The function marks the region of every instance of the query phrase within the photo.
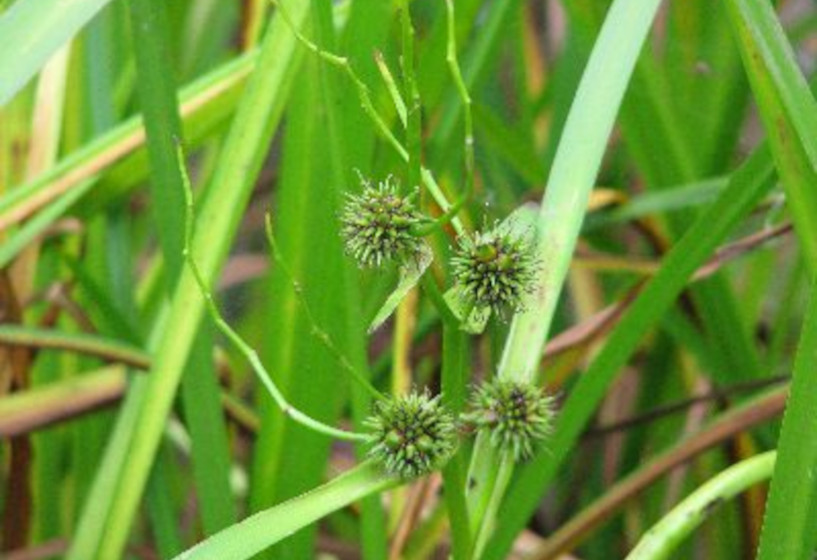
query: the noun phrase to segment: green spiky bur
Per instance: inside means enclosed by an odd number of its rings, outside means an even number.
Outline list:
[[[489,231],[460,237],[458,252],[451,261],[458,288],[463,297],[475,308],[490,309],[499,314],[507,310],[515,312],[522,310],[525,296],[532,290],[537,264],[531,245],[526,238],[505,227],[496,227]]]
[[[358,195],[349,195],[341,215],[341,233],[345,242],[346,251],[363,267],[378,267],[389,262],[400,262],[419,255],[423,246],[423,240],[413,233],[417,227],[426,220],[416,209],[410,197],[400,197],[396,186],[387,178],[375,187],[364,180],[364,191]]]
[[[526,459],[532,456],[536,444],[547,436],[551,430],[554,414],[552,397],[545,394],[543,390],[530,384],[504,379],[496,378],[481,385],[473,394],[471,404],[472,410],[464,418],[479,430],[489,430],[492,444],[499,447],[503,452],[511,452],[517,461]]]
[[[457,441],[457,428],[453,415],[444,408],[440,401],[440,396],[431,397],[428,391],[411,393],[407,395],[376,403],[374,412],[365,423],[370,430],[370,439],[371,447],[368,454],[382,464],[388,473],[407,479],[423,476],[443,467],[456,449]]]

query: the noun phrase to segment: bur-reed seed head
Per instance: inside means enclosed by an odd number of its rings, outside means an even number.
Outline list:
[[[533,291],[538,263],[532,246],[524,236],[515,234],[505,228],[496,227],[486,232],[462,236],[459,241],[459,247],[451,262],[457,285],[463,297],[477,308],[490,308],[499,315],[506,310],[517,312],[523,309],[525,296]]]
[[[402,197],[390,177],[375,186],[364,180],[362,194],[348,195],[340,217],[342,234],[347,252],[363,267],[378,267],[389,262],[401,262],[406,259],[417,257],[422,247],[422,240],[412,232],[423,220],[422,216],[415,208],[410,196]]]
[[[470,423],[478,430],[488,430],[492,444],[505,452],[512,453],[516,461],[524,460],[532,456],[537,443],[545,438],[550,432],[554,416],[553,399],[541,389],[531,384],[503,379],[495,378],[478,387],[472,395],[470,412],[465,415],[465,420]]]
[[[457,443],[457,428],[453,415],[444,408],[440,401],[440,396],[431,397],[428,391],[411,393],[407,395],[376,403],[373,414],[365,421],[371,435],[371,445],[368,455],[382,464],[388,472],[404,479],[410,479],[426,475],[444,466],[455,450]]]

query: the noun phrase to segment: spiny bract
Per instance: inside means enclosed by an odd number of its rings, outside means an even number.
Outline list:
[[[375,187],[364,180],[364,191],[359,195],[349,195],[341,215],[341,233],[344,238],[347,252],[356,259],[361,266],[366,267],[380,266],[386,262],[402,260],[415,257],[422,247],[422,240],[413,234],[412,230],[423,221],[423,217],[415,208],[409,197],[400,197],[395,185],[388,178]]]
[[[373,414],[367,419],[366,424],[371,430],[371,447],[368,455],[380,462],[388,472],[405,479],[420,477],[440,468],[445,464],[455,450],[457,442],[457,431],[454,417],[441,405],[439,396],[431,397],[428,392],[413,392],[407,395],[376,403]]]
[[[464,418],[478,429],[490,430],[491,443],[504,451],[512,453],[517,461],[527,459],[532,455],[536,442],[546,437],[550,431],[554,414],[553,409],[553,399],[545,394],[543,390],[527,383],[496,378],[481,385],[473,394],[471,404],[472,409]]]
[[[490,231],[460,238],[458,252],[451,260],[457,284],[464,298],[477,307],[484,308],[489,307],[500,315],[506,308],[515,312],[522,310],[524,296],[533,290],[537,263],[532,247],[525,238],[497,226]]]

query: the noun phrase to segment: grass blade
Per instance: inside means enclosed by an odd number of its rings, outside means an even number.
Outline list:
[[[778,443],[778,459],[771,485],[758,555],[759,560],[769,560],[777,558],[803,559],[812,556],[817,544],[817,488],[814,477],[817,470],[817,440],[814,436],[817,425],[817,393],[814,389],[817,383],[817,284],[813,284],[811,298],[799,343],[790,395],[784,416],[783,425]]]
[[[134,38],[139,93],[152,171],[151,189],[152,211],[167,272],[165,290],[169,297],[180,275],[185,221],[184,179],[177,158],[176,143],[181,141],[182,129],[170,56],[169,33],[164,5],[150,0],[133,0],[129,5]],[[204,324],[195,338],[182,383],[182,399],[186,420],[192,439],[192,457],[195,486],[201,509],[201,517],[205,534],[211,534],[235,521],[235,510],[229,483],[229,452],[217,380],[212,358],[212,336]]]
[[[72,0],[57,2],[42,2],[38,0],[18,0],[0,16],[0,35],[6,47],[0,50],[0,106],[5,105],[40,69],[57,49],[69,40],[101,9],[111,0]]]
[[[587,206],[615,119],[631,74],[660,2],[656,0],[635,4],[626,0],[617,0],[610,8],[577,92],[556,155],[538,220],[537,255],[547,266],[541,267],[536,290],[526,311],[514,317],[499,366],[498,376],[525,381],[533,379],[572,256]],[[493,494],[492,502],[497,503],[504,493],[508,480],[489,481],[497,475],[476,472],[476,480],[486,483],[486,488],[477,487],[470,493],[479,501],[479,495],[487,491]],[[494,468],[501,460],[485,438],[481,437],[477,442],[473,464]],[[489,532],[492,519],[480,530]]]
[[[382,491],[399,483],[397,479],[383,475],[379,466],[367,461],[326,484],[274,507],[256,514],[220,532],[179,556],[174,560],[242,560],[249,558],[282,540],[304,527],[341,508],[373,493]]]
[[[691,275],[705,260],[742,217],[746,215],[772,186],[773,169],[768,151],[760,150],[734,174],[727,188],[713,205],[697,219],[695,223],[666,257],[663,265],[613,331],[603,349],[579,380],[557,418],[557,426],[548,448],[523,468],[518,479],[506,498],[507,510],[499,521],[495,538],[485,554],[489,558],[500,558],[510,545],[515,534],[523,528],[547,486],[553,479],[564,460],[573,449],[583,429],[592,416],[610,384],[636,350],[643,335],[657,323],[682,291]]]
[[[817,271],[817,170],[817,139],[813,133],[817,128],[817,104],[802,73],[771,3],[746,0],[729,0],[727,4],[747,72],[769,140],[770,146],[789,202],[788,206],[800,241],[807,265],[813,275]]]
[[[116,438],[109,444],[111,451],[103,460],[119,474],[113,481],[109,480],[108,469],[102,467],[94,485],[102,486],[94,496],[103,503],[90,500],[83,513],[83,523],[72,546],[69,558],[82,559],[120,557],[130,530],[188,354],[204,311],[204,302],[197,289],[193,273],[185,269],[180,279],[169,315],[154,337],[157,342],[153,368],[144,386],[139,386],[130,409],[130,394],[126,408],[133,416],[128,428],[118,424]],[[256,69],[247,86],[218,165],[209,193],[197,222],[208,226],[199,229],[193,243],[196,259],[206,280],[211,283],[226,255],[272,135],[279,121],[294,67],[292,61],[296,44],[287,28],[276,18],[268,31]],[[292,15],[300,24],[307,8],[300,3]],[[127,451],[127,462],[121,459]]]

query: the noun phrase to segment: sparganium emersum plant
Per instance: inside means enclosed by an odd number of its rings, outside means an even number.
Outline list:
[[[289,402],[255,352],[223,318],[192,255],[190,244],[193,227],[193,196],[188,180],[186,186],[188,216],[185,239],[185,256],[216,325],[247,360],[262,385],[284,414],[301,425],[331,438],[362,443],[368,447],[367,461],[318,490],[330,493],[336,485],[360,484],[368,493],[442,470],[458,450],[460,426],[467,422],[491,433],[491,441],[518,460],[530,457],[536,444],[548,433],[552,415],[551,400],[535,387],[498,380],[486,384],[476,392],[471,412],[459,417],[443,403],[442,395],[434,395],[427,389],[385,396],[370,381],[371,377],[355,367],[332,337],[317,321],[308,301],[277,246],[268,216],[267,232],[276,266],[292,283],[293,290],[316,339],[323,344],[344,372],[375,400],[370,415],[363,422],[364,431],[358,432],[337,428],[299,410]],[[459,238],[459,249],[449,264],[450,277],[464,305],[487,319],[491,310],[500,315],[522,309],[526,295],[532,291],[538,265],[529,236],[512,217],[488,230],[470,235],[455,214],[462,205],[448,203],[430,171],[416,167],[415,171],[445,213],[433,222],[420,211],[412,195],[403,196],[391,176],[376,183],[361,177],[362,193],[348,195],[339,215],[339,231],[346,251],[361,268],[374,268],[396,263],[401,268],[398,286],[377,314],[374,324],[380,325],[421,278],[429,282],[422,285],[437,297],[429,297],[452,329],[475,332],[466,328],[467,312],[463,319],[450,305],[434,278],[426,275],[434,253],[423,237],[450,222]],[[366,90],[344,58],[325,52],[298,32],[282,8],[280,12],[302,43],[330,63],[343,67],[357,84],[362,107],[410,163],[422,161],[420,152],[407,153],[376,113]],[[252,535],[259,545],[274,542],[274,537],[257,536],[249,525],[235,527],[205,542],[200,555],[220,550],[234,534]],[[299,524],[339,506],[335,502],[317,505],[320,500],[312,493],[302,496],[310,504],[309,515],[302,514]],[[466,113],[466,161],[473,161],[473,141],[470,114]],[[290,507],[298,511],[298,499],[260,514],[276,519]],[[471,105],[454,56],[452,70],[466,106]],[[456,547],[460,550],[471,547],[463,539],[463,518],[457,521]],[[453,49],[453,3],[447,2],[449,22],[449,48]],[[447,494],[464,501],[465,488],[446,488]],[[467,182],[463,202],[471,195],[472,175]],[[183,156],[179,152],[179,164],[184,172]],[[473,173],[473,166],[466,165],[467,173]],[[406,14],[402,23],[411,25]],[[245,553],[254,548],[245,545]]]

